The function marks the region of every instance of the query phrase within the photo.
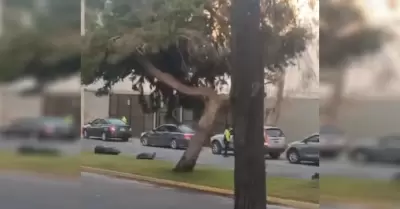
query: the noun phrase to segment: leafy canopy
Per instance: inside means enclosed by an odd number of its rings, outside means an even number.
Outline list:
[[[47,4],[38,5],[34,3],[39,1],[15,0],[5,1],[4,18],[4,32],[0,38],[0,82],[9,82],[23,77],[30,76],[38,80],[38,84],[43,85],[49,81],[79,72],[80,67],[80,5],[80,0],[60,0],[42,1]]]
[[[108,93],[114,84],[129,77],[133,83],[132,88],[143,94],[143,86],[147,80],[153,90],[150,96],[150,102],[146,102],[143,95],[141,101],[144,110],[148,112],[158,110],[162,101],[171,110],[179,105],[189,108],[195,107],[202,101],[197,98],[192,98],[175,91],[149,74],[140,62],[143,58],[148,60],[161,71],[170,74],[179,82],[192,87],[205,86],[215,89],[225,84],[230,72],[230,2],[226,0],[213,1],[195,0],[119,0],[106,5],[96,5],[92,10],[102,10],[101,18],[94,18],[85,40],[82,67],[82,83],[87,85],[102,79],[105,83],[104,87],[99,89],[99,93]],[[262,5],[264,18],[261,22],[263,32],[265,39],[263,43],[265,51],[265,67],[268,72],[278,72],[283,70],[304,51],[307,41],[311,37],[307,29],[298,25],[297,12],[290,1],[281,0],[273,4],[269,1],[263,0]]]
[[[365,15],[355,4],[354,0],[341,1],[329,0],[323,0],[320,5],[320,66],[322,70],[333,69],[337,69],[342,70],[341,66],[345,65],[350,59],[373,52],[379,49],[384,39],[385,35],[381,30],[372,27],[368,25]]]

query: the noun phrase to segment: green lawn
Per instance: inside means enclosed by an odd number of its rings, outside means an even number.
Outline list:
[[[79,165],[100,168],[165,179],[225,189],[233,189],[233,171],[220,169],[211,167],[198,166],[195,172],[191,173],[172,173],[173,163],[157,160],[150,161],[144,160],[137,160],[133,157],[124,155],[114,156],[97,155],[85,153],[78,157],[53,157],[31,156],[23,156],[7,153],[0,153],[0,170],[24,170],[62,175],[79,175]],[[267,188],[269,196],[277,197],[316,203],[320,200],[325,201],[333,200],[338,201],[361,202],[391,202],[398,201],[400,196],[400,184],[384,181],[321,176],[319,184],[310,180],[298,179],[279,177],[267,177]]]
[[[27,156],[19,155],[9,152],[0,152],[0,170],[4,171],[7,170],[13,170],[30,171],[39,173],[52,174],[62,177],[80,177],[80,156],[63,157],[59,156],[42,156],[38,155],[32,156],[33,155]]]

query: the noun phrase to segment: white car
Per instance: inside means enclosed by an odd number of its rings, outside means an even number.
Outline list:
[[[271,158],[276,159],[278,159],[285,150],[287,146],[285,136],[283,132],[280,128],[271,126],[264,126],[264,142],[265,154],[268,154]],[[210,142],[212,150],[212,153],[217,155],[222,153],[225,147],[224,142],[224,134],[218,134],[211,137]],[[227,150],[234,151],[234,138],[233,135],[229,145],[229,149]]]

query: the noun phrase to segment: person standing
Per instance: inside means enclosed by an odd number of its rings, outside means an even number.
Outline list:
[[[121,120],[126,124],[128,123],[127,119],[124,115]]]
[[[228,151],[230,144],[232,136],[232,127],[231,129],[229,125],[226,125],[224,133],[224,157],[228,157]]]

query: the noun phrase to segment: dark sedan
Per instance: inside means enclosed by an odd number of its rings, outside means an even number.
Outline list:
[[[360,144],[352,147],[349,153],[349,158],[353,161],[366,163],[373,162],[389,164],[400,164],[400,135],[388,135],[390,136],[386,136],[376,139],[369,140],[364,138],[360,143]]]
[[[49,140],[60,140],[73,141],[79,139],[79,131],[75,128],[73,123],[68,122],[62,118],[56,117],[39,117],[35,118],[22,118],[15,121],[8,126],[1,129],[1,135],[6,139],[26,139]]]
[[[100,139],[104,141],[113,140],[117,140],[128,141],[130,137],[132,137],[131,129],[130,126],[125,123],[121,120],[116,118],[107,118],[105,119],[96,119],[90,122],[83,127],[82,131],[84,138],[95,138]]]
[[[193,137],[194,133],[193,129],[185,125],[166,124],[158,127],[148,132],[143,132],[140,138],[141,145],[146,146],[169,147],[173,149],[185,148],[189,145],[189,140]]]

